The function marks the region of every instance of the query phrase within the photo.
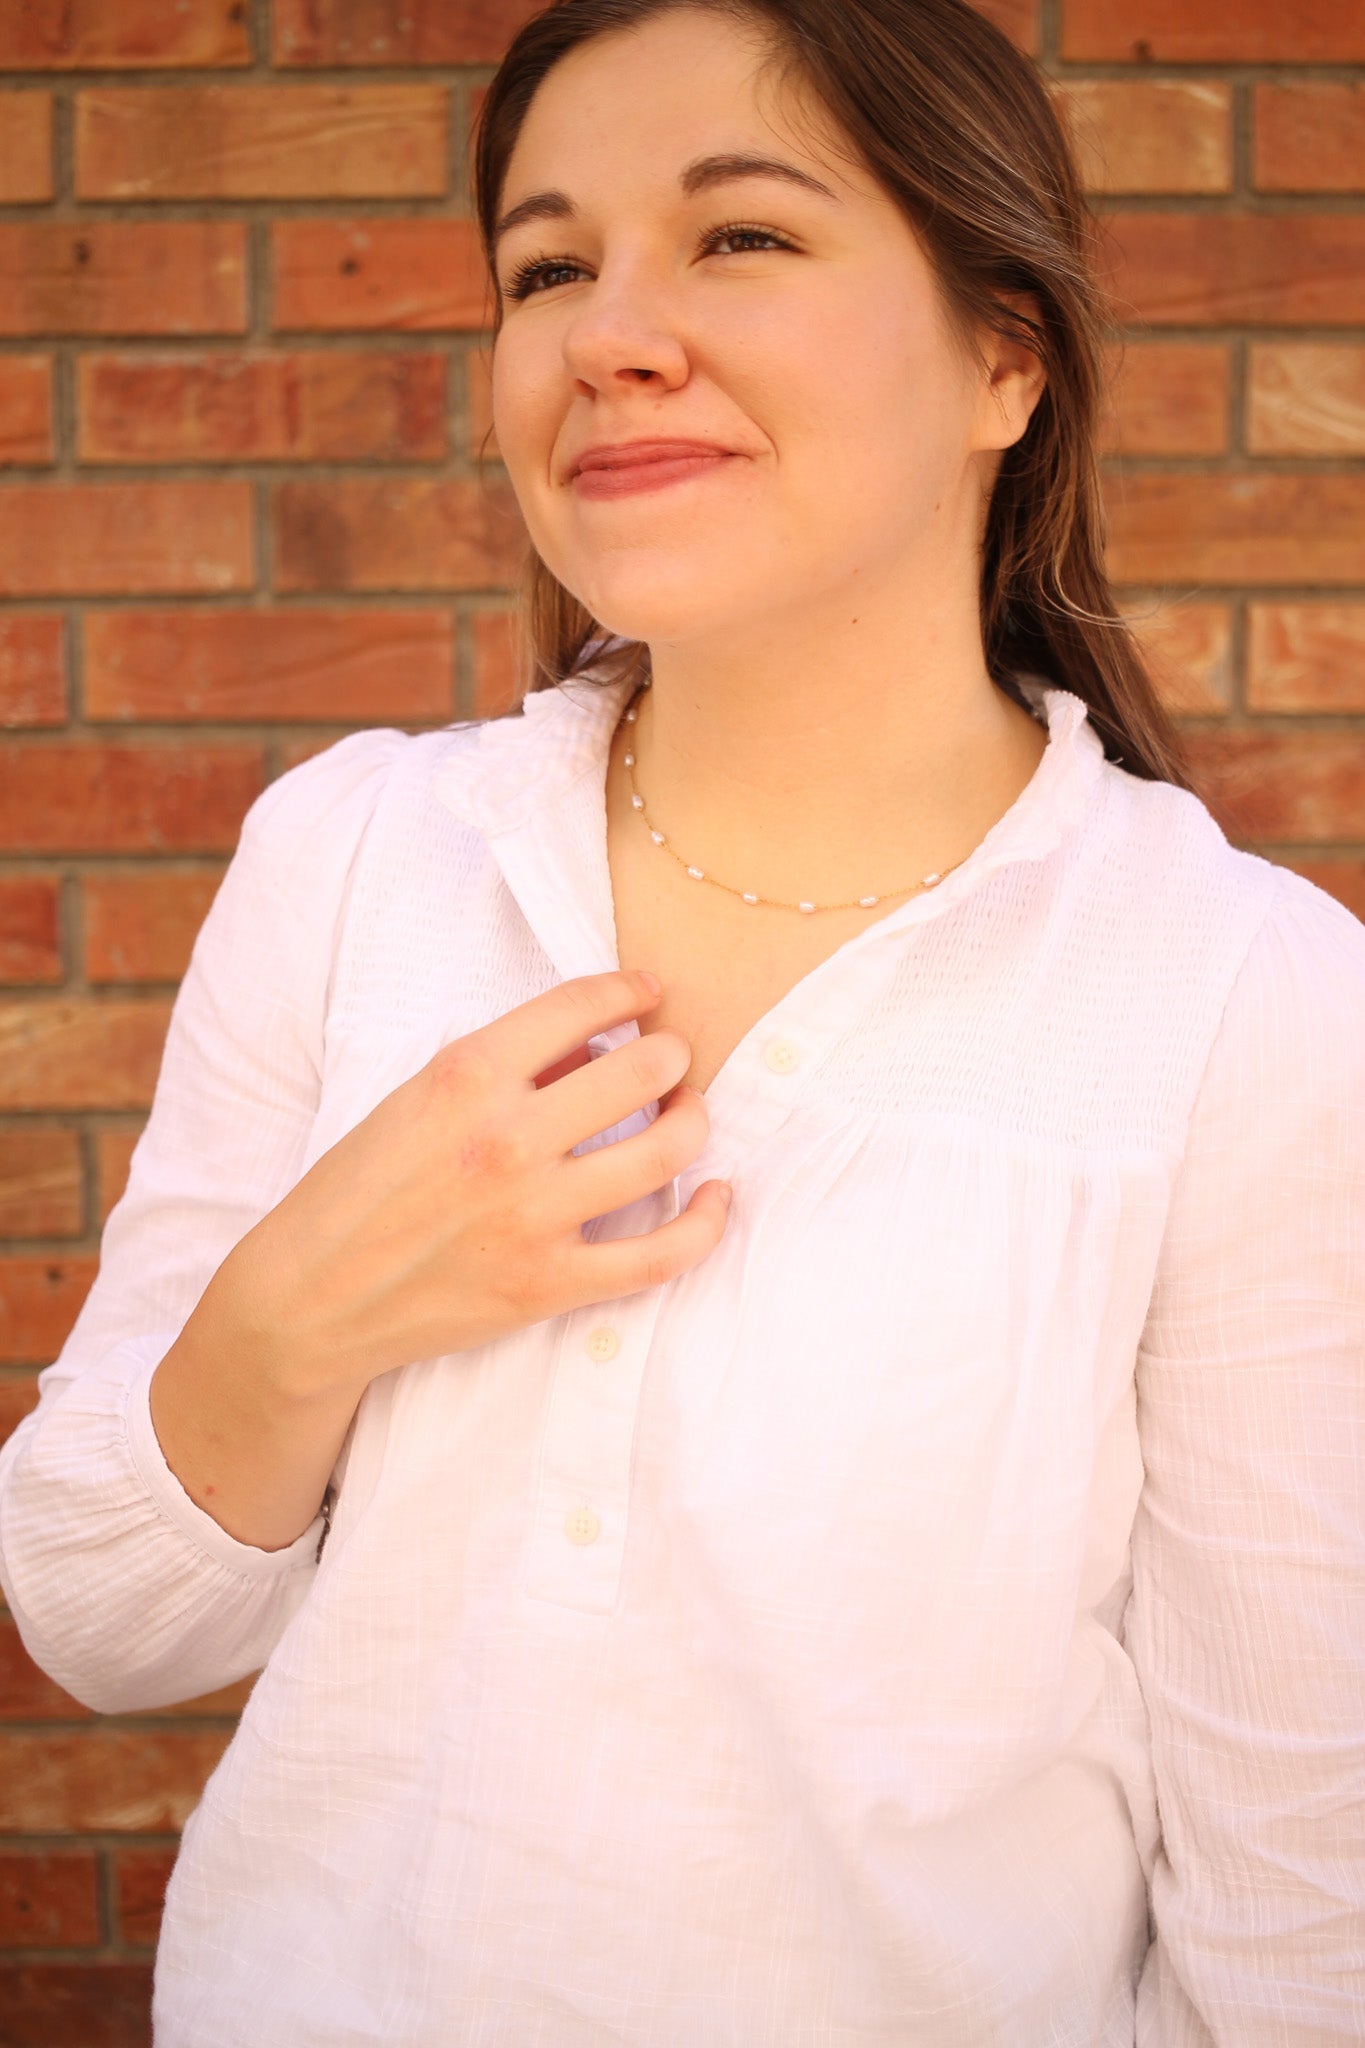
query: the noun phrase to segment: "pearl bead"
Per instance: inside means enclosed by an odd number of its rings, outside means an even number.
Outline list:
[[[879,900],[874,894],[860,899],[860,907],[874,907]]]
[[[798,908],[803,912],[813,912],[816,907],[813,903],[803,901],[799,903]]]
[[[626,766],[635,766],[635,757],[633,753],[627,752],[624,757],[624,762]]]
[[[696,879],[704,879],[704,872],[695,867],[688,867],[687,870],[688,875]]]
[[[934,873],[922,878],[922,885],[928,887],[937,884],[941,879],[941,873]]]
[[[743,900],[747,903],[752,905],[758,903],[759,899],[754,893],[743,892]]]
[[[651,829],[651,838],[656,845],[661,845],[665,844],[665,835],[658,831]]]
[[[643,810],[644,806],[643,799],[637,794],[633,794],[631,799],[633,807],[638,810]]]

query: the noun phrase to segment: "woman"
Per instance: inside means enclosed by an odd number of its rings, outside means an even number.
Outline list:
[[[179,998],[154,1107],[87,1306],[0,1470],[5,1587],[32,1653],[81,1699],[115,1712],[186,1698],[264,1665],[233,1742],[184,1834],[156,1970],[160,2048],[629,2044],[629,2048],[1344,2044],[1365,2034],[1365,1551],[1359,1505],[1364,935],[1343,909],[1293,874],[1231,849],[1193,793],[1101,571],[1093,447],[1103,327],[1074,172],[1035,70],[959,0],[564,0],[521,33],[487,97],[477,192],[498,298],[494,418],[536,552],[530,611],[540,675],[517,717],[426,735],[360,733],[278,780],[253,808]]]

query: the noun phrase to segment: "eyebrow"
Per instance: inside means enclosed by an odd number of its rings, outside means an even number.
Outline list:
[[[683,195],[689,198],[715,186],[744,178],[757,177],[783,180],[839,203],[835,192],[821,180],[782,159],[739,152],[698,158],[684,168],[679,181]],[[559,190],[546,190],[523,199],[498,221],[493,234],[494,247],[513,228],[533,221],[562,220],[574,217],[576,210],[567,194]]]

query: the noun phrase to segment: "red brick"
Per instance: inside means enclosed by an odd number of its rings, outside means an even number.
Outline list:
[[[1097,252],[1121,319],[1155,324],[1356,325],[1365,322],[1365,214],[1243,214],[1118,211],[1102,216],[1106,238]]]
[[[1107,560],[1110,576],[1116,583],[1351,583],[1365,578],[1365,474],[1283,474],[1209,473],[1124,473],[1107,475],[1105,497],[1109,531]]]
[[[135,1125],[108,1125],[95,1130],[96,1190],[98,1224],[101,1231],[110,1213],[125,1190],[132,1154],[145,1123],[145,1117]]]
[[[217,593],[251,587],[251,485],[243,480],[171,482],[31,483],[0,489],[0,596],[165,592]]]
[[[1288,192],[1365,191],[1365,82],[1261,83],[1254,88],[1254,133],[1253,183],[1259,190]]]
[[[90,1720],[92,1711],[65,1692],[34,1663],[23,1646],[16,1624],[9,1615],[0,1615],[0,1720],[12,1722]],[[10,1418],[4,1436],[36,1402],[36,1376],[30,1375],[22,1384],[8,1378],[0,1384],[27,1399],[9,1404],[17,1410]],[[4,1754],[4,1740],[0,1737],[0,1755]]]
[[[1365,859],[1328,859],[1315,861],[1295,858],[1286,860],[1284,864],[1289,866],[1339,901],[1359,919],[1365,922]]]
[[[41,221],[0,225],[0,335],[183,335],[245,332],[246,325],[246,228],[232,221]]]
[[[22,70],[246,65],[252,60],[244,0],[176,0],[173,6],[157,0],[22,0],[22,4],[0,7],[0,69]]]
[[[0,204],[40,202],[51,199],[54,190],[52,168],[53,94],[43,91],[14,91],[4,94],[0,124]],[[5,34],[0,24],[0,40]]]
[[[492,352],[487,346],[471,346],[465,354],[467,449],[471,462],[501,460],[493,423],[492,386]]]
[[[165,1894],[177,1853],[177,1844],[120,1849],[113,1855],[119,1937],[128,1946],[155,1947],[159,1934]]]
[[[20,1124],[0,1129],[0,1237],[68,1237],[81,1235],[84,1228],[84,1187],[79,1134],[73,1129],[57,1126]]]
[[[0,355],[0,465],[40,464],[53,460],[51,360],[43,355]]]
[[[1100,452],[1108,454],[1218,454],[1227,447],[1229,348],[1223,343],[1129,340],[1122,350],[1110,350],[1111,391],[1100,441]]]
[[[58,1734],[11,1733],[5,1738],[8,1770],[0,1782],[0,1832],[23,1833],[74,1832],[160,1833],[180,1829],[200,1797],[203,1785],[230,1740],[228,1732],[186,1724],[136,1732],[100,1727]]]
[[[1152,600],[1121,606],[1140,645],[1165,708],[1177,715],[1216,715],[1228,711],[1231,701],[1231,614],[1228,605],[1210,601],[1184,599],[1163,605]]]
[[[0,875],[0,983],[46,985],[60,983],[64,977],[59,924],[59,886],[56,878],[24,874]]]
[[[514,707],[521,699],[521,662],[518,649],[515,615],[504,611],[477,613],[473,622],[475,672],[471,717],[497,717]]]
[[[443,353],[416,350],[364,351],[316,350],[289,354],[228,354],[84,355],[77,364],[80,459],[86,461],[435,460],[446,455],[446,359]]]
[[[539,0],[389,0],[280,0],[273,7],[273,62],[278,65],[357,65],[370,69],[388,65],[492,63],[499,61],[517,28],[544,4]]]
[[[287,219],[272,224],[273,325],[277,330],[356,331],[382,330],[420,331],[480,329],[489,324],[491,309],[484,263],[474,222],[465,218],[400,217],[362,221]]]
[[[274,544],[277,588],[283,591],[473,589],[507,585],[519,576],[526,549],[525,529],[508,485],[447,477],[439,479],[347,478],[331,481],[304,479],[279,485],[274,499]]]
[[[45,1363],[59,1351],[94,1279],[97,1263],[92,1257],[0,1256],[0,1361],[7,1363]]]
[[[1065,60],[1099,60],[1218,63],[1325,63],[1365,61],[1365,9],[1355,0],[1242,0],[1233,5],[1211,5],[1209,0],[1079,0],[1062,0],[1060,56]]]
[[[127,998],[98,1001],[68,998],[0,1003],[0,1110],[144,1109],[150,1105],[171,1010],[170,998]],[[41,1355],[30,1348],[16,1356],[29,1357]]]
[[[1230,836],[1243,842],[1304,844],[1358,839],[1365,807],[1365,734],[1328,730],[1274,731],[1220,728],[1190,729],[1185,735],[1198,790]]]
[[[22,1419],[38,1405],[38,1376],[34,1371],[22,1372],[0,1368],[0,1444],[7,1440]]]
[[[1365,713],[1365,601],[1309,603],[1252,603],[1248,617],[1247,707],[1257,711]],[[1365,836],[1365,822],[1355,836]]]
[[[58,1961],[0,1966],[0,2007],[5,2011],[5,2048],[152,2048],[150,2011],[152,1964]]]
[[[233,850],[245,811],[264,786],[264,757],[259,747],[130,745],[76,743],[13,745],[0,754],[0,846],[28,852],[145,852],[214,853]]]
[[[454,717],[454,625],[449,609],[125,611],[91,614],[86,621],[86,712],[97,719],[230,720],[349,723]]]
[[[1219,82],[1167,79],[1158,81],[1068,80],[1053,86],[1053,98],[1075,148],[1084,186],[1096,193],[1216,193],[1231,190],[1231,87]]]
[[[91,872],[84,879],[85,973],[91,983],[177,982],[184,974],[194,939],[217,890],[221,871],[185,873],[167,872],[159,866],[130,872]]]
[[[96,1859],[90,1850],[0,1852],[0,1948],[20,1949],[97,1947],[101,1942]]]
[[[66,719],[66,697],[64,673],[64,623],[59,615],[31,614],[0,618],[0,727],[61,725]]]
[[[448,183],[448,91],[444,85],[412,84],[378,86],[271,84],[246,86],[98,87],[79,92],[75,107],[76,197],[83,199],[274,199],[441,197]]]
[[[1365,346],[1358,343],[1268,342],[1250,344],[1248,372],[1248,448],[1254,453],[1352,456],[1365,453]]]

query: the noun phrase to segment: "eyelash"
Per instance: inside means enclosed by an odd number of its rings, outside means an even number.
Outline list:
[[[568,257],[558,258],[533,257],[524,261],[514,269],[504,288],[506,297],[515,300],[522,300],[536,293],[536,279],[547,272],[582,269],[581,265]],[[782,249],[793,250],[795,245],[777,232],[754,223],[728,222],[711,230],[700,245],[704,254],[717,243],[731,237],[754,236],[775,244]],[[762,253],[748,251],[734,253]]]

